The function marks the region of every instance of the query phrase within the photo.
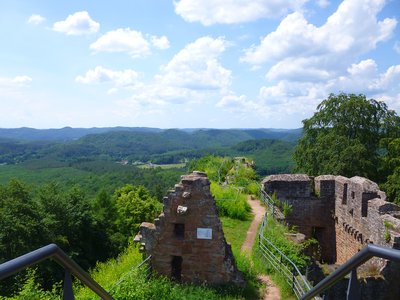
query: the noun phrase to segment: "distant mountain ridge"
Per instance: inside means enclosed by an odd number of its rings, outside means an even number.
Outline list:
[[[297,141],[301,134],[301,128],[297,129],[274,129],[270,128],[250,129],[198,129],[194,128],[176,129],[165,129],[146,127],[105,127],[99,128],[95,127],[91,128],[76,128],[66,127],[58,129],[38,129],[26,127],[20,128],[0,128],[0,138],[27,141],[66,141],[77,140],[88,135],[93,135],[114,132],[130,132],[153,133],[161,133],[171,131],[176,133],[179,132],[190,134],[204,139],[208,136],[213,137],[220,135],[222,137],[231,135],[240,136],[239,140],[243,141],[247,139],[275,139],[294,142]]]
[[[22,127],[20,128],[0,128],[0,138],[7,138],[19,140],[32,141],[66,141],[75,140],[89,134],[97,134],[104,133],[112,131],[124,131],[147,132],[159,132],[163,130],[157,128],[137,127],[105,127],[99,128],[95,127],[91,128],[77,128],[67,127],[56,129],[38,129],[26,127]]]

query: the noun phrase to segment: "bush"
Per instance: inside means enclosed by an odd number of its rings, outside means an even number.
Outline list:
[[[260,192],[260,184],[258,182],[254,181],[250,181],[245,188],[245,192],[253,195],[258,196]]]

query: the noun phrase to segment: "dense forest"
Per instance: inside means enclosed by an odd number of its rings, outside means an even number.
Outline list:
[[[183,162],[210,154],[236,156],[247,156],[253,158],[257,163],[258,172],[262,175],[278,172],[290,171],[293,166],[292,152],[296,142],[301,135],[301,130],[280,130],[264,129],[234,130],[183,130],[139,129],[116,128],[100,133],[91,133],[92,129],[86,131],[91,134],[84,135],[77,139],[71,139],[73,129],[69,128],[65,129],[65,135],[62,139],[62,129],[53,134],[54,130],[45,131],[23,128],[11,130],[0,129],[0,165],[18,165],[27,169],[38,168],[50,168],[71,167],[79,170],[86,167],[89,161],[93,167],[96,161],[109,166],[108,162],[126,162],[130,165],[135,163],[170,164]],[[83,129],[77,129],[76,136],[83,133]],[[15,134],[15,138],[11,139],[10,132]],[[7,168],[1,170],[6,172]]]

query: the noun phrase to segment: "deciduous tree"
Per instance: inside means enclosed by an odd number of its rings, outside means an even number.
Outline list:
[[[310,175],[330,174],[351,177],[357,175],[366,177],[382,183],[386,178],[380,163],[387,152],[380,142],[386,139],[392,139],[400,136],[399,118],[394,111],[388,109],[384,102],[368,99],[363,95],[341,93],[337,95],[332,94],[318,105],[316,113],[310,118],[303,121],[303,135],[296,148],[294,158],[297,164],[296,172],[304,172]]]

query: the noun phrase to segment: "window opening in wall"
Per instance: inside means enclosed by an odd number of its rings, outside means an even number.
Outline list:
[[[171,265],[171,277],[173,280],[180,281],[181,279],[182,266],[182,262],[183,260],[181,256],[172,256]]]
[[[367,217],[368,213],[368,199],[362,199],[361,214],[362,217]]]
[[[356,198],[355,197],[355,192],[353,191],[352,190],[351,195],[352,199]]]
[[[343,189],[343,193],[342,204],[347,204],[347,199],[348,185],[349,184],[345,183]]]
[[[174,236],[179,239],[183,239],[184,237],[185,228],[185,224],[180,223],[176,223],[175,225],[174,223]]]

